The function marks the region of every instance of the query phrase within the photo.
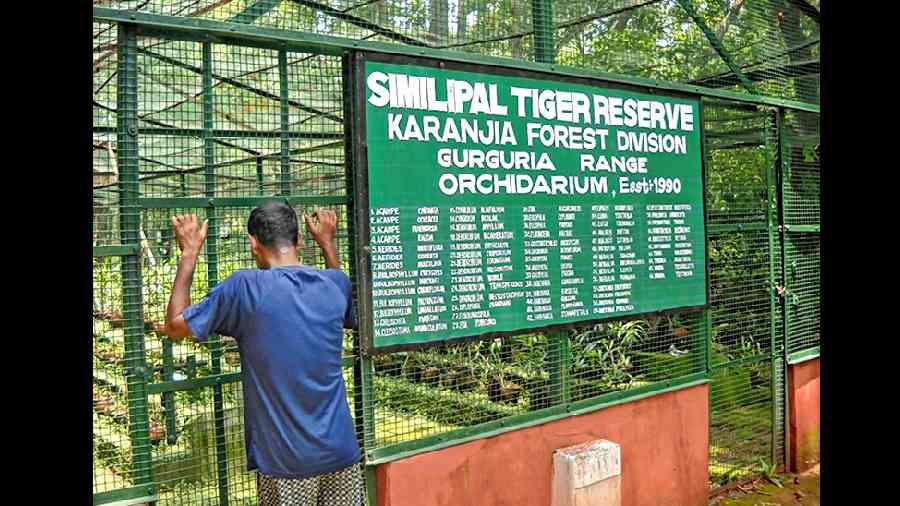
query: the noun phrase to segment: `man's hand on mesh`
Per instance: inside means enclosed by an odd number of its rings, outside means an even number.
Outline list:
[[[319,246],[324,248],[333,244],[333,239],[336,231],[337,219],[335,211],[325,209],[318,209],[311,215],[305,215],[304,218],[308,231],[312,237]],[[316,223],[311,219],[316,217]]]
[[[208,234],[208,220],[204,220],[202,224],[199,223],[196,215],[191,214],[173,216],[172,223],[178,245],[183,254],[198,255]]]
[[[318,209],[311,215],[305,215],[304,219],[307,229],[315,242],[319,245],[322,250],[325,260],[326,267],[333,269],[342,269],[338,258],[334,238],[336,230],[337,221],[336,212],[326,209]],[[312,221],[315,216],[316,222]]]

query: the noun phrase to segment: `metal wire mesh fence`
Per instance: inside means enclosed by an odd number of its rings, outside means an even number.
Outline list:
[[[299,0],[111,0],[94,4],[112,8],[181,17],[206,19],[364,40],[389,42],[538,61],[549,61],[540,54],[553,54],[560,63],[648,77],[689,82],[705,86],[754,92],[812,103],[818,103],[818,63],[819,21],[818,1],[768,0],[624,0],[557,2],[549,0],[369,0],[347,1]]]
[[[785,260],[785,293],[787,347],[789,354],[817,348],[820,342],[819,249],[819,180],[820,176],[819,157],[819,125],[817,116],[798,112],[788,112],[784,116],[783,169],[782,189],[784,198]]]
[[[101,58],[95,50],[93,80],[93,124],[95,131],[92,145],[93,154],[92,178],[94,187],[93,192],[93,228],[92,245],[97,246],[110,246],[120,244],[118,216],[119,205],[117,188],[118,176],[118,169],[114,147],[116,122],[115,107],[117,85],[115,67],[115,50],[109,48],[114,47],[116,39],[116,25],[111,23],[102,23],[94,22],[92,26],[95,48],[106,48],[106,58]]]
[[[339,214],[338,249],[345,270],[352,271],[345,160],[342,64],[340,57],[244,44],[175,39],[164,34],[141,35],[113,23],[94,22],[94,209],[94,490],[97,503],[152,497],[160,504],[255,504],[255,475],[245,471],[239,352],[233,338],[219,335],[204,343],[168,341],[160,332],[178,258],[169,218],[190,211],[210,220],[209,241],[196,267],[192,296],[195,301],[237,269],[255,268],[245,230],[249,210],[264,198],[285,198],[302,215],[324,205]],[[423,447],[561,413],[569,407],[610,402],[710,375],[710,480],[717,485],[761,471],[763,463],[784,462],[784,354],[818,345],[818,122],[816,114],[709,101],[704,106],[711,307],[707,312],[610,323],[563,332],[535,333],[361,357],[355,333],[347,331],[344,343],[345,383],[360,442],[372,457]],[[762,92],[814,102],[815,75],[772,70],[772,57],[789,64],[816,52],[817,32],[811,11],[778,25],[779,1],[704,2],[692,10],[677,0],[577,2],[475,0],[318,2],[306,0],[164,0],[94,2],[104,7],[550,62],[734,89],[744,86],[733,66]],[[303,263],[323,267],[321,253],[307,239],[301,253]],[[730,67],[720,48],[735,56]]]
[[[787,310],[788,328],[788,350],[792,353],[817,347],[820,342],[820,314],[819,269],[820,244],[817,233],[794,233],[787,233],[785,253],[787,288],[785,304],[789,306]]]
[[[94,373],[95,491],[102,502],[151,495],[139,485],[149,483],[161,504],[255,504],[255,475],[246,471],[240,384],[240,359],[234,339],[218,335],[203,343],[170,341],[162,335],[165,308],[176,270],[177,254],[170,222],[173,214],[196,213],[210,220],[209,244],[199,259],[192,289],[192,300],[200,300],[211,287],[238,269],[254,267],[245,230],[248,211],[263,196],[293,197],[299,216],[319,206],[331,206],[340,216],[339,246],[344,264],[348,264],[344,185],[341,63],[333,57],[186,41],[126,36],[117,28],[98,24],[97,32],[119,34],[106,44],[117,46],[119,54],[95,60],[99,84],[94,95],[95,117],[95,240],[95,302]],[[306,264],[323,266],[322,255],[306,240],[301,253]],[[117,161],[127,161],[128,183],[118,178]],[[117,120],[119,106],[131,109],[130,122]],[[135,246],[126,252],[101,247],[127,243]],[[348,385],[353,386],[351,360],[345,368]],[[132,383],[143,387],[130,396]],[[125,190],[130,206],[123,206]]]
[[[710,407],[710,484],[712,488],[761,473],[765,466],[772,463],[774,422],[773,414],[772,361],[764,356],[755,361],[732,364],[722,363],[711,372]]]
[[[527,334],[465,344],[445,345],[418,351],[383,354],[374,357],[374,395],[371,402],[374,418],[373,430],[366,434],[366,448],[374,449],[456,431],[463,428],[525,414],[571,401],[580,401],[604,395],[646,387],[665,380],[681,378],[702,370],[704,352],[700,317],[673,316],[650,320],[610,323],[570,332],[566,337],[569,347],[568,358],[553,353],[551,338],[545,334]],[[567,380],[554,379],[554,371],[564,370]],[[566,381],[562,388],[554,381]]]

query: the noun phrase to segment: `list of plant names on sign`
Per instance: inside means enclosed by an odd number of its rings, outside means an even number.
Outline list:
[[[653,95],[578,83],[422,65],[365,60],[361,99],[368,192],[368,245],[370,339],[374,348],[419,344],[484,334],[509,332],[703,306],[707,303],[706,255],[699,108],[695,99]]]

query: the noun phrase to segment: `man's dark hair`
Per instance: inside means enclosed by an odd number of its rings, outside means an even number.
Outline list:
[[[247,227],[248,233],[252,235],[262,244],[269,247],[294,246],[298,245],[298,235],[299,231],[297,217],[294,209],[282,201],[267,201],[253,209],[248,220]]]

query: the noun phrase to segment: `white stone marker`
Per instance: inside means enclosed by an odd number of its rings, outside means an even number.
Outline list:
[[[621,462],[619,445],[608,440],[594,440],[577,445],[555,450],[553,454],[553,463],[552,506],[621,506]]]

